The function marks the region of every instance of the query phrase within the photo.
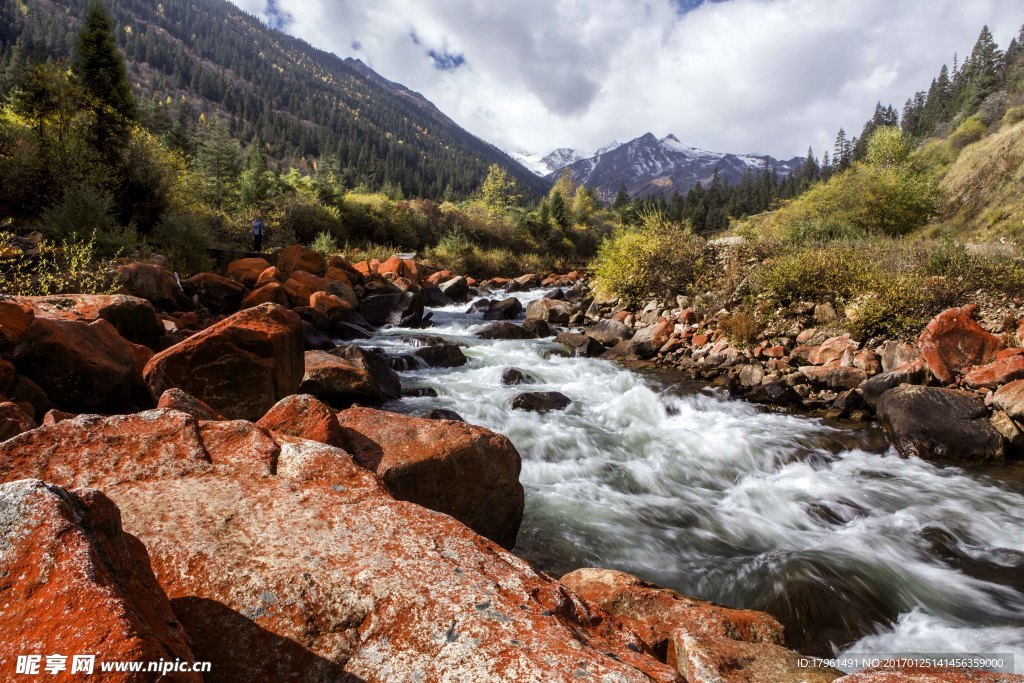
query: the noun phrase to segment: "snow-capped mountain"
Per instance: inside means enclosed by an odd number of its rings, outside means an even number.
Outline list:
[[[571,148],[559,148],[544,156],[525,152],[521,152],[511,155],[519,162],[537,175],[543,177],[556,172],[568,165],[586,158],[588,155]]]
[[[566,168],[574,181],[594,190],[600,199],[611,202],[623,183],[631,196],[671,195],[675,191],[685,194],[698,183],[706,184],[717,170],[720,178],[734,184],[740,183],[745,170],[759,171],[769,164],[783,177],[798,169],[803,161],[801,157],[780,161],[769,156],[722,153],[711,152],[683,145],[673,134],[659,140],[650,132],[627,143],[603,149],[591,157],[570,162],[547,174],[547,179],[554,181]],[[552,155],[567,151],[558,149]]]

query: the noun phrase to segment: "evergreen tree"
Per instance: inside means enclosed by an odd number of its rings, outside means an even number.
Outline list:
[[[202,192],[204,200],[216,207],[222,209],[236,202],[238,177],[241,167],[241,151],[237,141],[232,138],[224,126],[215,120],[206,126],[195,159],[195,166],[203,182]]]
[[[612,207],[617,210],[620,210],[626,207],[630,201],[630,197],[626,188],[625,183],[622,183],[616,195]]]
[[[91,99],[95,112],[92,141],[95,148],[106,158],[113,158],[127,143],[130,123],[137,119],[136,104],[129,84],[123,58],[117,47],[110,16],[101,0],[92,0],[86,11],[84,24],[79,34],[76,48],[75,73],[87,96]]]
[[[273,175],[270,171],[265,157],[262,150],[263,145],[259,140],[255,140],[250,146],[245,164],[245,168],[239,179],[239,201],[242,208],[256,204],[269,196],[273,185]]]
[[[989,29],[986,25],[982,30],[968,60],[965,65],[965,84],[961,104],[969,112],[973,113],[989,95],[993,94],[999,87],[1003,56],[995,42]]]

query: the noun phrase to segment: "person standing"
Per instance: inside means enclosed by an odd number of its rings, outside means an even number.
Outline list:
[[[265,224],[260,216],[256,216],[253,221],[252,225],[253,243],[253,251],[257,253],[261,252],[263,238],[266,227]]]

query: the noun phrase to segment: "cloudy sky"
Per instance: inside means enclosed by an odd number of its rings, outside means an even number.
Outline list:
[[[830,145],[840,125],[857,133],[878,100],[899,107],[913,91],[926,88],[942,64],[969,51],[982,25],[988,24],[1003,48],[1024,22],[1024,2],[1016,0],[589,0],[232,0],[274,26],[343,57],[357,57],[384,76],[420,92],[466,129],[510,152],[545,152],[564,146],[592,151],[614,140],[625,141],[649,131],[659,136],[674,133],[686,144],[716,151],[768,153],[781,158],[803,154],[811,143],[818,153]]]

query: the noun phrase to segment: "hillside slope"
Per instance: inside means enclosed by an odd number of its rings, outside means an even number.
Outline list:
[[[136,93],[142,98],[147,124],[193,128],[202,113],[222,112],[233,135],[247,143],[257,137],[269,144],[272,157],[294,163],[304,158],[332,156],[351,184],[400,187],[405,194],[425,197],[464,196],[476,190],[492,162],[505,167],[529,192],[545,192],[546,184],[503,152],[465,131],[419,94],[381,77],[358,60],[342,59],[268,27],[225,0],[108,0]],[[67,57],[87,0],[0,0],[0,17],[12,18],[0,33],[0,56],[11,62],[28,58]]]

